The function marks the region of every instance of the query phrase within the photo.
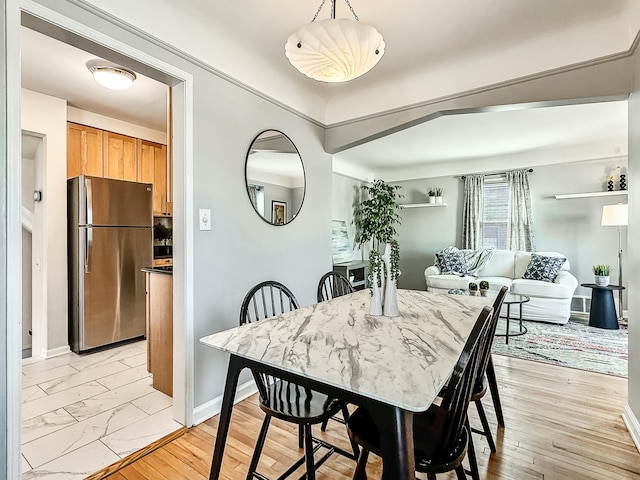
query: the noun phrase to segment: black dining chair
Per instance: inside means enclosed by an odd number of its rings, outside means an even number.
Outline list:
[[[472,392],[471,401],[475,404],[482,426],[482,430],[470,427],[470,432],[482,435],[486,438],[492,453],[497,451],[485,411],[482,404],[482,398],[487,394],[487,387],[490,382],[496,382],[495,373],[493,376],[487,375],[488,367],[491,362],[491,351],[502,304],[509,288],[503,285],[492,304],[493,312],[489,324],[489,332],[487,339],[481,350],[480,355],[477,376]],[[479,474],[472,435],[469,439],[469,455],[470,473],[473,480],[479,480]],[[493,392],[495,390],[491,388],[494,405],[500,405],[500,401],[496,386],[496,393],[494,397]]]
[[[267,478],[256,471],[272,417],[298,425],[299,448],[304,448],[304,456],[297,461],[283,474],[278,479],[285,479],[304,463],[306,463],[306,479],[315,480],[315,471],[335,452],[355,460],[354,455],[320,439],[312,437],[312,425],[320,424],[347,407],[342,402],[321,393],[280,378],[252,371],[259,393],[259,404],[265,416],[256,444],[247,475],[247,480],[255,478],[262,479]],[[266,281],[255,286],[245,295],[240,312],[240,325],[258,321],[298,309],[299,303],[291,291],[281,283],[274,281]],[[323,447],[328,450],[318,461],[314,461],[314,453]]]
[[[317,302],[327,301],[337,297],[352,293],[355,291],[351,283],[345,276],[338,272],[332,271],[326,273],[320,278],[317,290]],[[330,417],[334,420],[345,425],[349,415],[349,412],[346,403],[342,410],[342,417],[338,416]],[[351,444],[356,458],[359,454],[359,450],[356,444]],[[322,423],[321,430],[325,431],[328,423],[328,419]]]
[[[320,302],[326,301],[336,297],[342,296],[354,292],[354,289],[349,280],[339,272],[331,271],[324,274],[320,279],[317,290],[317,301]]]
[[[433,404],[425,413],[413,415],[413,431],[415,466],[416,471],[427,474],[429,480],[435,479],[436,474],[455,470],[458,479],[466,479],[466,474],[462,463],[466,454],[470,433],[467,426],[467,411],[479,366],[480,354],[488,336],[492,309],[488,306],[483,309],[474,325],[451,375],[439,405]],[[349,436],[362,448],[353,480],[366,480],[366,465],[370,451],[382,457],[381,438],[374,420],[366,409],[360,407],[348,419]]]

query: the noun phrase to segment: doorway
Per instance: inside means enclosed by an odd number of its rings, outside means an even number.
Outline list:
[[[22,131],[22,161],[21,165],[22,173],[21,191],[22,257],[22,359],[31,357],[34,347],[32,317],[42,318],[42,296],[41,242],[42,228],[42,207],[41,209],[44,157],[44,140],[40,135]]]
[[[173,141],[173,178],[174,194],[176,198],[174,205],[174,229],[181,234],[174,236],[174,255],[176,263],[174,312],[178,310],[179,314],[173,316],[184,320],[174,324],[175,341],[172,354],[179,366],[174,377],[174,406],[171,416],[184,425],[191,426],[193,409],[192,390],[192,357],[189,353],[193,348],[190,332],[192,317],[189,298],[184,295],[186,281],[193,267],[188,261],[191,242],[187,229],[193,222],[184,216],[185,210],[190,203],[189,197],[184,195],[185,189],[191,190],[185,181],[185,169],[189,170],[190,156],[191,118],[189,114],[191,110],[191,79],[190,75],[158,60],[153,59],[135,50],[123,47],[113,40],[114,47],[113,55],[128,54],[132,63],[140,63],[139,58],[144,58],[146,72],[154,68],[158,76],[173,87],[173,119],[177,119],[174,124]],[[104,57],[105,39],[95,32],[83,26],[56,18],[57,27],[45,22],[50,12],[30,3],[23,11],[22,20],[38,31],[50,35],[78,41],[90,47],[98,45],[92,40],[93,36],[100,36],[102,53]],[[13,383],[10,392],[19,392],[19,375],[13,369],[9,368],[10,377],[18,381]],[[14,265],[9,267],[9,275],[13,278],[19,279],[24,277],[21,272],[23,265],[19,269]],[[8,431],[11,444],[15,445],[18,434],[14,425],[9,425]],[[7,60],[10,68],[20,64],[17,52]],[[23,331],[9,331],[11,341],[21,338]],[[19,393],[9,398],[9,402],[14,405],[20,401]],[[56,355],[61,352],[52,352],[52,361],[64,363]],[[14,207],[21,203],[17,195],[11,200]],[[38,10],[38,18],[30,17],[30,9]],[[14,462],[10,462],[10,471],[18,471]],[[9,137],[15,142],[16,132],[10,132]],[[29,243],[33,244],[25,233],[25,245]],[[14,305],[14,311],[20,311],[24,309]],[[13,167],[11,172],[21,171]],[[25,296],[33,295],[33,289],[31,293],[27,292]],[[31,267],[36,264],[32,260]]]

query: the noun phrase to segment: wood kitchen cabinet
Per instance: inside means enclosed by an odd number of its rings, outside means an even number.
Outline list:
[[[103,131],[99,129],[72,123],[68,123],[67,150],[67,177],[72,178],[83,174],[85,175],[103,177]]]
[[[123,135],[107,131],[105,131],[103,136],[104,144],[104,177],[109,178],[132,181],[137,181],[136,138]]]
[[[153,204],[153,216],[171,216],[173,204],[171,194],[172,165],[165,145],[83,125],[68,122],[67,153],[67,177],[71,178],[83,175],[149,183],[154,185]]]
[[[173,378],[173,280],[171,273],[163,271],[155,271],[151,269],[143,269],[146,274],[146,312],[147,334],[147,370],[153,375],[153,387],[167,395],[172,396]]]
[[[170,196],[171,188],[170,181],[171,177],[170,164],[167,158],[167,149],[165,145],[138,139],[138,182],[153,183],[154,187],[153,204],[153,214],[160,216],[165,215],[170,216],[172,213],[172,204]]]

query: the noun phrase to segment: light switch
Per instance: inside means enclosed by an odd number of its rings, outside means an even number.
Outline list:
[[[201,231],[210,230],[212,229],[211,224],[211,213],[210,209],[199,209],[199,228]]]

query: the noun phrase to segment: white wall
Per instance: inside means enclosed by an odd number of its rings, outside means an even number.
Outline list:
[[[35,263],[41,265],[42,280],[34,275],[34,284],[42,284],[42,316],[34,317],[33,355],[46,357],[66,351],[68,347],[67,262],[66,251],[67,247],[66,170],[66,127],[67,105],[65,100],[44,95],[23,89],[21,93],[22,110],[21,115],[22,129],[43,136],[45,149],[44,158],[45,169],[42,188],[43,194],[42,206],[43,212],[42,233],[34,232],[33,238],[34,246],[39,241],[36,236],[42,239],[41,256],[36,253]]]
[[[593,282],[591,267],[595,264],[611,264],[613,281],[617,281],[618,228],[600,226],[602,205],[628,202],[625,196],[557,200],[553,197],[558,194],[604,191],[605,176],[619,164],[626,166],[626,158],[537,166],[529,177],[532,195],[532,204],[536,245],[537,251],[556,251],[566,254],[571,264],[571,270],[581,283]],[[425,194],[429,187],[443,187],[446,207],[405,209],[401,210],[402,224],[399,230],[401,253],[400,268],[402,272],[399,282],[402,288],[426,289],[423,270],[432,263],[436,252],[449,245],[461,246],[461,223],[464,181],[459,177],[453,176],[398,182],[403,187],[400,192],[405,196],[402,203],[421,203],[426,201]],[[623,229],[623,266],[627,260],[626,229]],[[589,289],[579,287],[575,294],[590,295]]]
[[[640,296],[634,294],[629,296],[629,361],[628,402],[629,408],[626,413],[625,418],[635,439],[636,445],[640,451],[640,321]],[[638,292],[640,288],[640,248],[637,241],[640,236],[640,194],[632,185],[629,196],[629,238],[636,241],[630,242],[627,266],[627,286],[630,292]],[[632,178],[640,178],[640,55],[637,50],[635,54],[635,80],[633,92],[629,102],[629,173]]]

